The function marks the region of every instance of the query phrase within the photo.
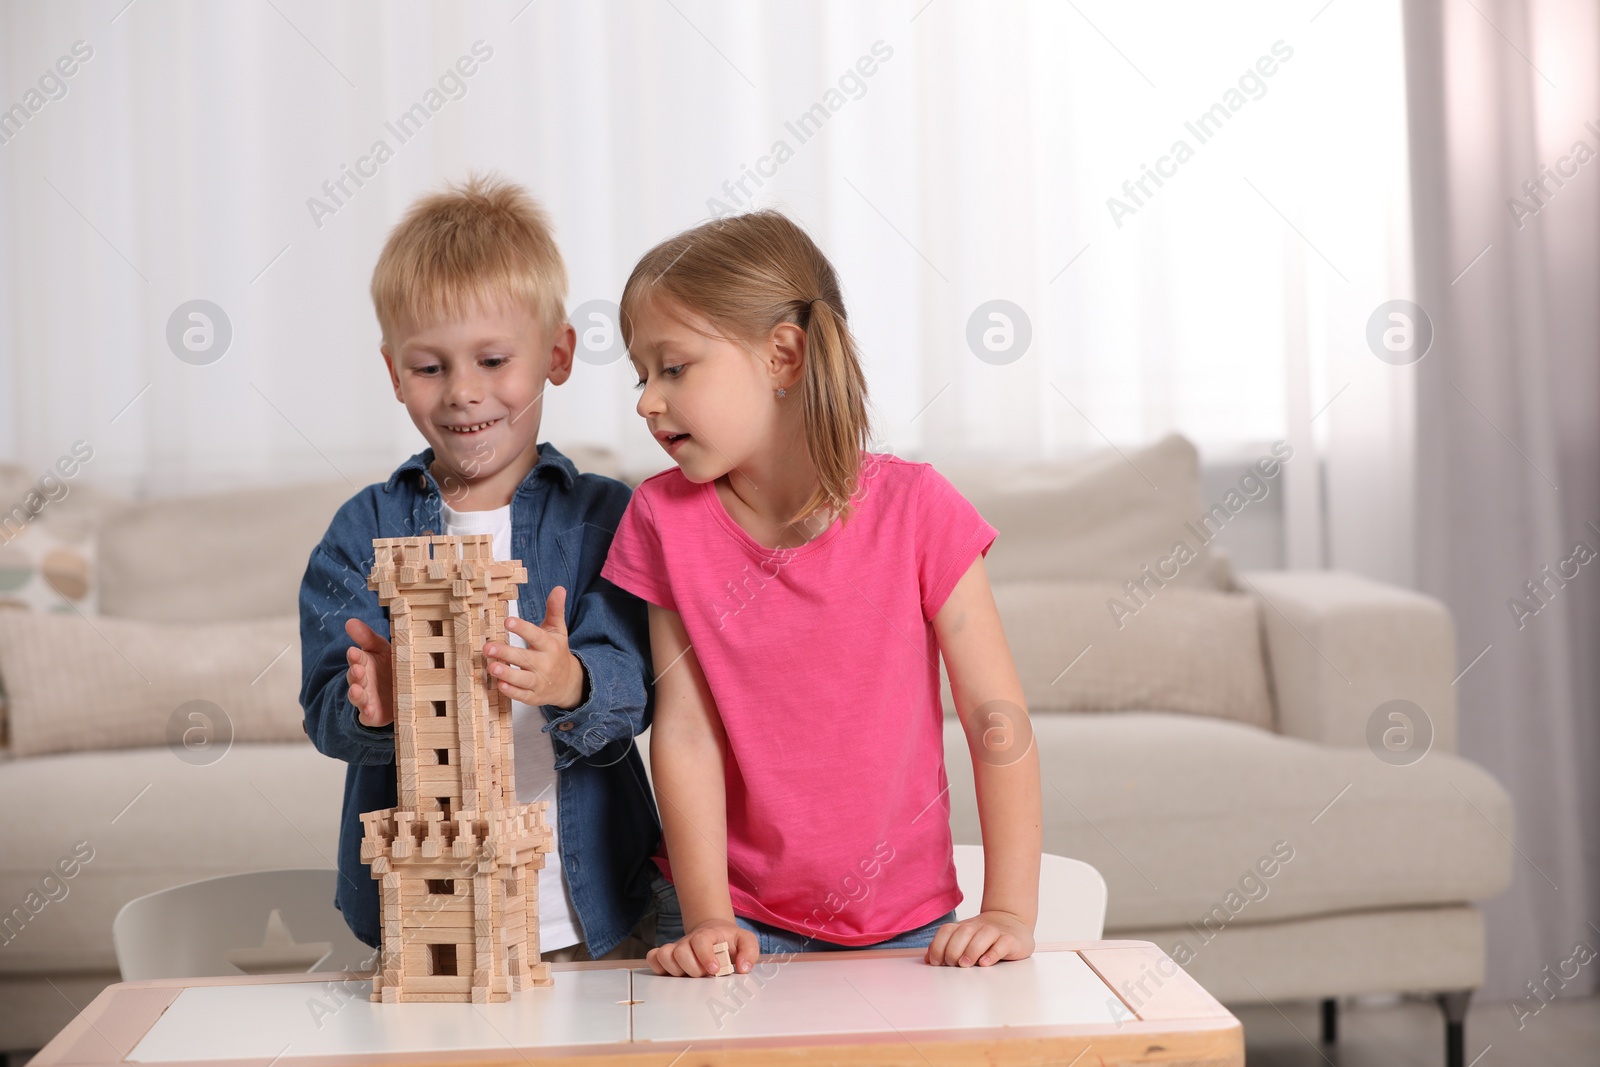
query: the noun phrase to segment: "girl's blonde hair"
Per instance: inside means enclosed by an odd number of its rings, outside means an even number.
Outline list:
[[[870,440],[866,384],[835,271],[829,261],[803,229],[779,212],[766,210],[706,222],[658,244],[641,259],[628,278],[620,303],[620,324],[625,345],[632,343],[632,321],[647,303],[663,299],[699,314],[733,340],[747,344],[764,341],[778,324],[793,323],[805,331],[806,345],[797,400],[802,405],[806,445],[820,484],[791,523],[825,507],[836,509],[847,520],[860,475],[861,453]]]

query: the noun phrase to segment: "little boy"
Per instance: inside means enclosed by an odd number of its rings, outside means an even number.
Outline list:
[[[375,267],[371,288],[393,392],[430,446],[344,504],[310,558],[300,595],[304,714],[307,734],[322,753],[348,762],[339,840],[336,903],[355,935],[375,948],[380,942],[378,886],[360,859],[361,813],[397,805],[397,795],[388,622],[367,582],[376,537],[492,534],[495,558],[522,560],[529,577],[507,615],[508,640],[484,645],[491,678],[511,698],[517,801],[547,800],[556,844],[539,875],[541,947],[547,960],[640,956],[653,944],[632,936],[642,919],[655,918],[665,936],[677,922],[676,900],[650,859],[660,840],[659,819],[633,738],[650,723],[652,695],[646,608],[598,574],[631,491],[620,481],[578,471],[553,445],[537,443],[546,384],[561,385],[571,373],[576,334],[565,318],[566,271],[544,213],[517,185],[471,178],[466,185],[420,199],[392,232]]]

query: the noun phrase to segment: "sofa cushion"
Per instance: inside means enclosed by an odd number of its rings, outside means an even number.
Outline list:
[[[92,613],[96,612],[97,588],[93,530],[90,524],[71,518],[62,521],[51,515],[41,515],[8,538],[0,535],[0,609]]]
[[[1345,995],[1479,989],[1483,986],[1486,954],[1483,911],[1469,904],[1340,913],[1286,921],[1231,925],[1220,931],[1205,930],[1202,937],[1187,926],[1120,930],[1115,937],[1151,941],[1164,950],[1213,996],[1228,1006],[1326,998]]]
[[[0,611],[0,676],[5,679],[10,748],[17,758],[53,752],[167,745],[205,759],[204,746],[229,741],[273,741],[305,739],[297,696],[300,684],[298,621],[295,617],[198,625],[173,625],[130,620]]]
[[[1258,603],[1253,596],[1196,588],[1167,587],[1136,602],[1111,583],[1042,581],[996,583],[994,596],[1030,710],[1100,712],[1157,709],[1233,719],[1269,731],[1273,726],[1273,710],[1263,649]],[[947,715],[955,712],[946,680],[943,693]]]
[[[1508,793],[1481,766],[1437,751],[1404,768],[1383,762],[1366,748],[1336,748],[1261,731],[1234,722],[1156,712],[1105,715],[1039,714],[1032,719],[1041,759],[1045,851],[1087,861],[1098,868],[1108,884],[1107,936],[1129,929],[1191,924],[1198,929],[1362,910],[1455,903],[1494,896],[1510,882],[1512,811]],[[980,844],[970,757],[960,723],[947,720],[945,743],[955,841]],[[1274,855],[1274,847],[1294,853],[1287,863]]]
[[[98,578],[95,557],[95,531],[105,517],[126,507],[126,501],[84,484],[85,465],[80,456],[94,453],[81,442],[76,455],[63,455],[55,464],[33,474],[16,465],[0,464],[0,608],[93,613],[96,609]]]
[[[165,747],[49,756],[0,763],[0,807],[28,817],[8,819],[5,848],[0,851],[0,901],[8,908],[25,905],[32,895],[38,912],[27,909],[0,932],[0,973],[92,971],[116,968],[110,925],[121,905],[145,893],[203,878],[252,870],[292,867],[334,867],[345,764],[320,755],[309,742],[236,744],[216,763],[200,766],[184,763]],[[73,876],[63,878],[62,860]]]
[[[70,518],[75,522],[96,525],[128,505],[126,498],[91,485],[93,450],[80,440],[68,454],[63,454],[53,463],[32,468],[10,463],[0,463],[0,543],[14,536],[18,530],[45,516]]]
[[[1232,582],[1224,561],[1208,545],[1217,530],[1200,528],[1206,508],[1201,488],[1198,455],[1191,443],[1176,433],[1143,448],[1120,451],[1111,448],[1082,459],[1007,464],[939,463],[938,468],[1000,533],[985,560],[991,581],[1046,580],[1109,581],[1117,584],[1142,578],[1145,566],[1159,572],[1164,566],[1172,577],[1162,579],[1178,586],[1228,589]],[[1173,560],[1175,546],[1186,545],[1185,562]]]
[[[298,610],[298,591],[311,551],[322,537],[338,508],[357,491],[348,483],[341,481],[153,500],[131,506],[102,528],[98,544],[101,577],[100,610],[105,615],[165,622],[194,623],[291,615]]]
[[[357,493],[357,486],[386,479],[388,472],[368,472],[354,480],[233,491],[153,500],[125,508],[101,529],[98,546],[101,572],[100,611],[107,615],[167,622],[196,622],[273,617],[297,612],[299,587],[311,552],[320,541],[338,508]],[[581,472],[618,476],[617,456],[603,447],[556,444]]]

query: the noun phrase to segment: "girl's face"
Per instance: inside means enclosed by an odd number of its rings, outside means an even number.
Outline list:
[[[636,386],[641,393],[636,409],[654,436],[691,482],[711,482],[736,468],[764,468],[780,437],[780,401],[775,394],[780,384],[792,391],[799,367],[790,367],[784,351],[787,334],[781,326],[772,338],[751,348],[722,337],[708,321],[678,304],[658,300],[647,301],[636,316],[629,355],[639,380]]]

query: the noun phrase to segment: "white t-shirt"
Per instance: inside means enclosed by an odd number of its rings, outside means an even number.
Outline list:
[[[514,770],[518,803],[548,800],[547,820],[551,828],[553,846],[539,875],[540,948],[544,951],[567,947],[581,940],[560,854],[557,809],[557,776],[551,739],[542,729],[547,721],[539,708],[512,700]],[[499,560],[511,560],[511,505],[487,511],[457,512],[446,504],[442,506],[442,521],[446,535],[492,534],[494,557]],[[527,648],[526,641],[508,630],[506,636],[513,646]],[[517,599],[507,601],[508,614],[520,617]]]

